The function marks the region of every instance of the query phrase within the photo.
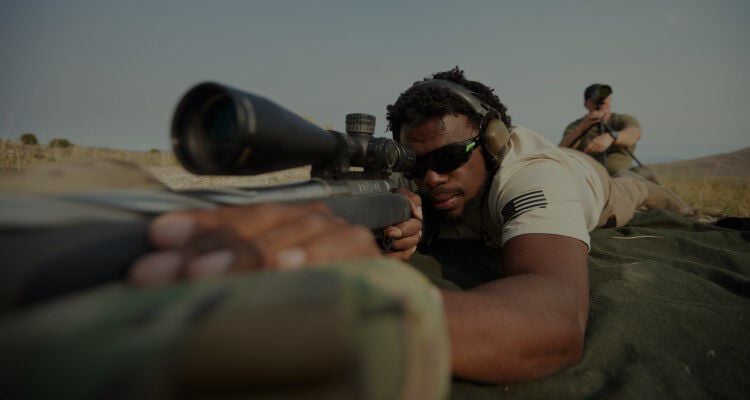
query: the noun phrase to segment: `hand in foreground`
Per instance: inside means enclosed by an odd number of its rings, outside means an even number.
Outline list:
[[[159,217],[152,222],[149,229],[149,238],[156,251],[140,258],[134,263],[129,272],[129,281],[140,286],[166,283],[184,278],[199,278],[240,271],[270,269],[296,269],[304,266],[345,259],[381,255],[370,231],[363,226],[353,226],[334,216],[323,204],[291,205],[269,203],[243,207],[223,207],[213,210],[199,210],[170,213]]]
[[[601,153],[608,149],[614,142],[614,138],[608,133],[604,133],[597,136],[590,141],[584,150],[585,153],[590,154],[594,154]]]
[[[384,232],[385,237],[393,239],[393,247],[391,252],[384,253],[385,255],[403,261],[408,261],[414,253],[422,235],[422,224],[423,216],[420,196],[404,188],[399,188],[398,192],[409,199],[411,206],[412,218],[393,226],[387,227]]]

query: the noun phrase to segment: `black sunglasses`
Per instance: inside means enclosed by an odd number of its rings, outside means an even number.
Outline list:
[[[440,174],[444,174],[452,171],[464,165],[469,159],[472,152],[479,147],[479,136],[473,138],[460,142],[449,144],[434,150],[427,154],[422,156],[417,156],[413,169],[407,175],[408,178],[424,178],[429,169]]]

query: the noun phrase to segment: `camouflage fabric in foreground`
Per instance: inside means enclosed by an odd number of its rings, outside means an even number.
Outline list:
[[[150,289],[138,289],[123,283],[113,283],[0,316],[0,398],[204,398],[363,399],[445,399],[450,381],[449,347],[440,296],[423,276],[400,262],[378,259],[290,272],[248,273],[199,282],[182,283]]]
[[[453,381],[451,399],[572,399],[595,398],[633,399],[700,398],[746,399],[750,390],[750,233],[701,224],[664,211],[654,210],[637,216],[628,226],[615,229],[599,229],[592,232],[592,248],[589,259],[591,287],[591,307],[584,353],[580,363],[550,377],[529,383],[496,386]],[[440,286],[467,289],[484,280],[498,278],[502,272],[487,265],[496,255],[490,254],[475,243],[455,242],[439,244],[440,253],[416,256],[412,261]],[[468,263],[486,266],[459,270],[453,267]]]

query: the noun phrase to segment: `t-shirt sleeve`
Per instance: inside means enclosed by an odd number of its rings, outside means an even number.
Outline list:
[[[581,120],[581,118],[570,123],[565,129],[563,133],[563,137],[564,137],[570,133],[580,124]]]
[[[629,115],[623,114],[616,114],[614,120],[611,127],[615,130],[620,131],[630,128],[639,128],[640,130],[640,125],[639,121],[635,118]]]
[[[512,175],[505,177],[505,183],[490,199],[491,212],[502,227],[501,246],[512,238],[525,234],[536,233],[553,234],[571,237],[582,241],[590,248],[590,241],[582,203],[577,192],[578,186],[571,173],[556,161],[549,159],[542,159],[529,162]]]

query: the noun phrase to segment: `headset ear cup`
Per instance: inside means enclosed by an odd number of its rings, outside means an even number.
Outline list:
[[[485,131],[485,135],[484,139],[486,148],[490,155],[499,163],[503,158],[510,138],[510,134],[507,128],[501,120],[497,119],[493,119],[488,122]]]

